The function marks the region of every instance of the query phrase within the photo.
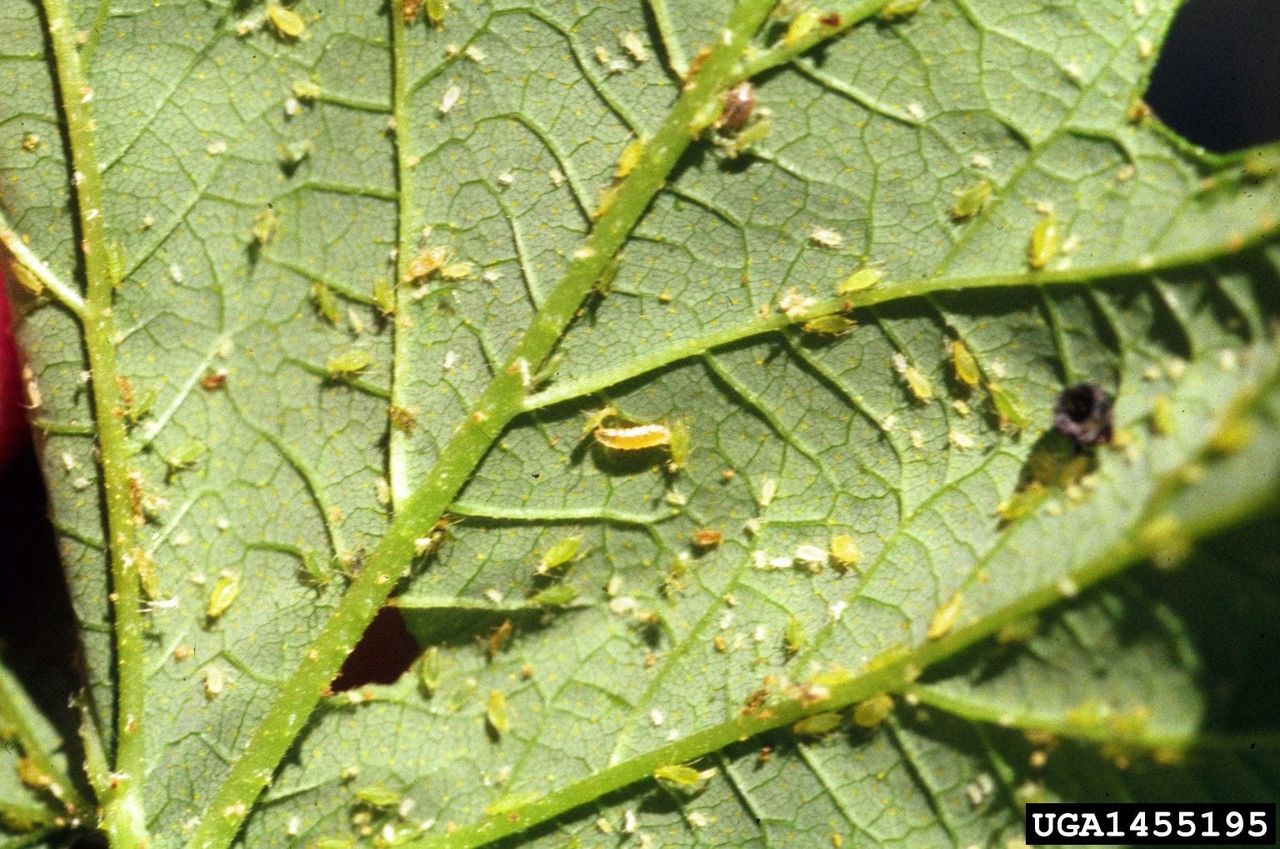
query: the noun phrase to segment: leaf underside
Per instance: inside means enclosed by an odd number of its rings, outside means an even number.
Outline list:
[[[1155,123],[1126,117],[1176,4],[1095,2],[1016,8],[999,0],[931,1],[906,21],[865,23],[754,79],[770,134],[732,161],[705,138],[691,145],[630,235],[609,292],[591,296],[557,348],[562,357],[458,493],[443,542],[395,591],[407,623],[440,666],[431,693],[416,676],[323,699],[238,836],[245,846],[305,846],[328,836],[463,845],[610,845],[630,826],[653,845],[1000,845],[1019,836],[1025,800],[1271,798],[1280,782],[1274,714],[1256,677],[1270,649],[1253,627],[1275,614],[1275,530],[1243,521],[1271,506],[1280,476],[1279,181],[1192,149]],[[72,9],[91,95],[107,237],[118,246],[125,277],[111,304],[119,375],[148,406],[129,427],[130,462],[153,502],[138,533],[166,602],[145,613],[144,814],[156,846],[180,846],[390,520],[397,474],[411,489],[433,474],[448,442],[565,273],[628,141],[653,135],[681,91],[676,75],[729,19],[731,3],[454,3],[441,30],[417,20],[394,51],[387,8],[302,1],[303,38],[236,31],[261,5],[123,0]],[[44,466],[83,647],[89,707],[111,750],[117,692],[103,489],[93,441],[96,414],[84,384],[86,328],[54,297],[25,294],[21,338],[41,392]],[[0,206],[10,225],[73,291],[83,270],[67,154],[42,9],[25,0],[0,9]],[[1085,380],[1114,393],[1117,446],[1098,449],[1083,480],[1046,490],[1023,517],[997,513],[1056,444],[1048,429],[1059,390]],[[881,725],[808,738],[781,727],[735,742],[745,702],[771,676],[770,699],[795,703],[795,682],[845,669],[830,711],[889,689],[896,708]],[[609,452],[583,436],[584,413],[609,405],[620,422],[686,424],[693,442],[685,467],[669,471],[667,451]],[[771,323],[788,292],[826,303],[843,279],[873,263],[885,282],[849,298],[856,327],[836,337]],[[690,795],[621,774],[665,751],[717,773]],[[472,267],[463,279],[403,283],[394,254],[436,246]],[[1052,213],[1065,244],[1042,273],[1027,270],[1029,236]],[[861,554],[851,569],[795,557],[848,534]],[[953,221],[954,194],[987,179],[993,195],[974,218]],[[242,590],[221,616],[206,617],[212,587],[230,569]],[[1001,427],[992,385],[1029,412],[1026,428]],[[357,790],[378,785],[412,802],[382,811],[357,801]],[[978,386],[958,378],[948,351],[960,339],[977,361]],[[535,576],[545,552],[572,535],[583,539],[568,561]],[[408,126],[389,131],[395,75],[406,81]],[[354,348],[372,355],[359,375],[334,375],[333,357]],[[1,768],[0,795],[40,808],[50,800],[14,784]],[[560,583],[577,591],[566,607],[539,607],[530,597]],[[387,318],[373,301],[376,282],[398,285],[399,311]],[[530,830],[520,810],[570,786]],[[508,730],[485,718],[494,690],[506,696]],[[411,429],[388,424],[389,403],[409,413]],[[960,596],[955,622],[941,628],[937,611]],[[926,377],[931,398],[908,386],[904,369]],[[697,548],[698,529],[721,531],[719,545]],[[647,50],[641,63],[621,43],[630,32]],[[786,26],[773,22],[756,40],[775,45]]]

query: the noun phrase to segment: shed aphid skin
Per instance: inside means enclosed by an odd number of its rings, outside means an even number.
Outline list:
[[[535,573],[540,576],[548,575],[554,570],[571,562],[579,556],[581,550],[583,538],[581,535],[574,535],[561,539],[553,544],[541,555],[539,564]]]
[[[354,377],[369,367],[373,362],[372,354],[366,350],[353,348],[335,354],[326,361],[326,370],[331,378],[335,380]]]
[[[791,730],[795,735],[803,737],[817,737],[825,735],[837,729],[845,721],[839,712],[825,712],[812,715],[800,720],[792,725]]]
[[[222,693],[225,687],[226,680],[223,670],[217,666],[210,666],[202,670],[203,688],[206,698],[212,700]]]
[[[271,207],[267,207],[256,214],[251,230],[252,242],[259,246],[266,246],[278,235],[282,227],[282,222]]]
[[[485,641],[486,656],[491,659],[506,648],[510,642],[514,629],[511,619],[507,619],[494,629]]]
[[[892,357],[892,364],[895,371],[902,376],[915,400],[922,402],[930,400],[934,397],[931,381],[915,366],[909,364],[905,356],[900,353],[895,353]]]
[[[412,24],[415,20],[422,6],[423,0],[401,0],[400,4],[400,8],[402,19],[405,24]]]
[[[876,286],[883,280],[883,273],[878,269],[870,267],[864,267],[851,275],[839,284],[836,289],[837,295],[847,295],[866,290]]]
[[[498,737],[506,735],[510,729],[510,713],[505,695],[499,689],[490,691],[487,701],[486,712],[486,721],[491,731]]]
[[[720,545],[723,540],[723,534],[720,530],[711,528],[701,528],[694,531],[692,535],[692,542],[695,548],[703,550],[714,548]]]
[[[962,595],[958,591],[936,610],[930,620],[927,630],[927,637],[931,640],[937,640],[942,638],[950,632],[958,620],[962,609],[963,601]]]
[[[622,451],[640,451],[669,445],[671,441],[671,429],[661,422],[623,427],[597,427],[593,432],[593,436],[597,443],[611,450]]]
[[[812,230],[809,235],[809,239],[810,243],[817,247],[833,250],[841,248],[844,243],[844,237],[838,232],[832,229],[823,227],[819,227]]]
[[[207,601],[205,612],[207,618],[210,622],[215,621],[224,615],[239,595],[241,590],[241,573],[233,570],[223,570],[214,584]]]
[[[647,62],[649,58],[649,53],[647,48],[640,36],[634,32],[629,31],[619,36],[619,43],[637,65]]]
[[[314,101],[321,96],[322,90],[319,84],[307,79],[298,79],[291,83],[291,92],[298,100],[306,102]]]
[[[305,36],[307,27],[305,19],[297,12],[287,7],[274,2],[269,2],[265,10],[266,19],[275,35],[282,40],[291,41]]]
[[[425,281],[451,263],[455,254],[454,249],[446,245],[434,245],[423,248],[414,258],[406,269],[402,277],[402,282],[410,284],[419,284]]]
[[[438,113],[442,116],[449,114],[459,101],[462,94],[462,90],[460,86],[453,84],[448,87],[443,94],[439,105],[437,108]]]
[[[1027,254],[1027,262],[1029,267],[1034,270],[1043,270],[1057,255],[1061,246],[1061,234],[1056,215],[1052,210],[1043,213],[1033,230],[1028,243]]]
[[[670,426],[669,458],[665,464],[665,468],[668,474],[675,475],[686,466],[691,448],[691,434],[688,425],[682,421],[677,421]]]
[[[952,220],[959,222],[968,220],[976,216],[981,212],[992,192],[992,182],[984,177],[976,183],[966,188],[953,191],[954,201],[949,211]]]
[[[885,692],[871,697],[859,703],[855,708],[853,715],[854,724],[867,729],[874,728],[882,723],[892,711],[894,704],[893,697]]]
[[[1111,443],[1113,436],[1113,404],[1111,396],[1101,387],[1092,383],[1080,383],[1064,389],[1055,402],[1053,428],[1072,441],[1079,453],[1101,444]]]
[[[714,123],[715,128],[721,136],[731,136],[743,130],[754,113],[756,104],[754,86],[748,81],[744,81],[728,91],[724,96],[723,107]]]

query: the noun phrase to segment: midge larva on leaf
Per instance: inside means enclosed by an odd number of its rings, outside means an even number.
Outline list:
[[[669,445],[671,441],[671,429],[661,422],[623,427],[597,427],[593,432],[594,439],[601,445],[608,449],[620,451],[640,451]]]

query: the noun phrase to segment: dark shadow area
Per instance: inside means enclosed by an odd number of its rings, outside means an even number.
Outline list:
[[[1280,139],[1280,3],[1275,0],[1190,0],[1177,12],[1152,74],[1145,99],[1163,121],[1186,138],[1213,151],[1226,152]]]
[[[384,607],[377,615],[353,651],[346,659],[331,687],[336,692],[354,689],[369,684],[389,684],[394,682],[409,668],[420,653],[420,647],[407,628],[401,611],[393,607]]]

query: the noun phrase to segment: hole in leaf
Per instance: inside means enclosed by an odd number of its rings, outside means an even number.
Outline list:
[[[371,683],[390,684],[406,672],[420,653],[420,646],[407,629],[401,612],[393,607],[384,607],[376,616],[353,651],[347,658],[332,685],[332,690],[336,692],[354,689]]]
[[[1280,49],[1280,4],[1273,0],[1189,0],[1176,14],[1154,68],[1145,98],[1162,120],[1188,140],[1214,151],[1225,152],[1280,139]]]

